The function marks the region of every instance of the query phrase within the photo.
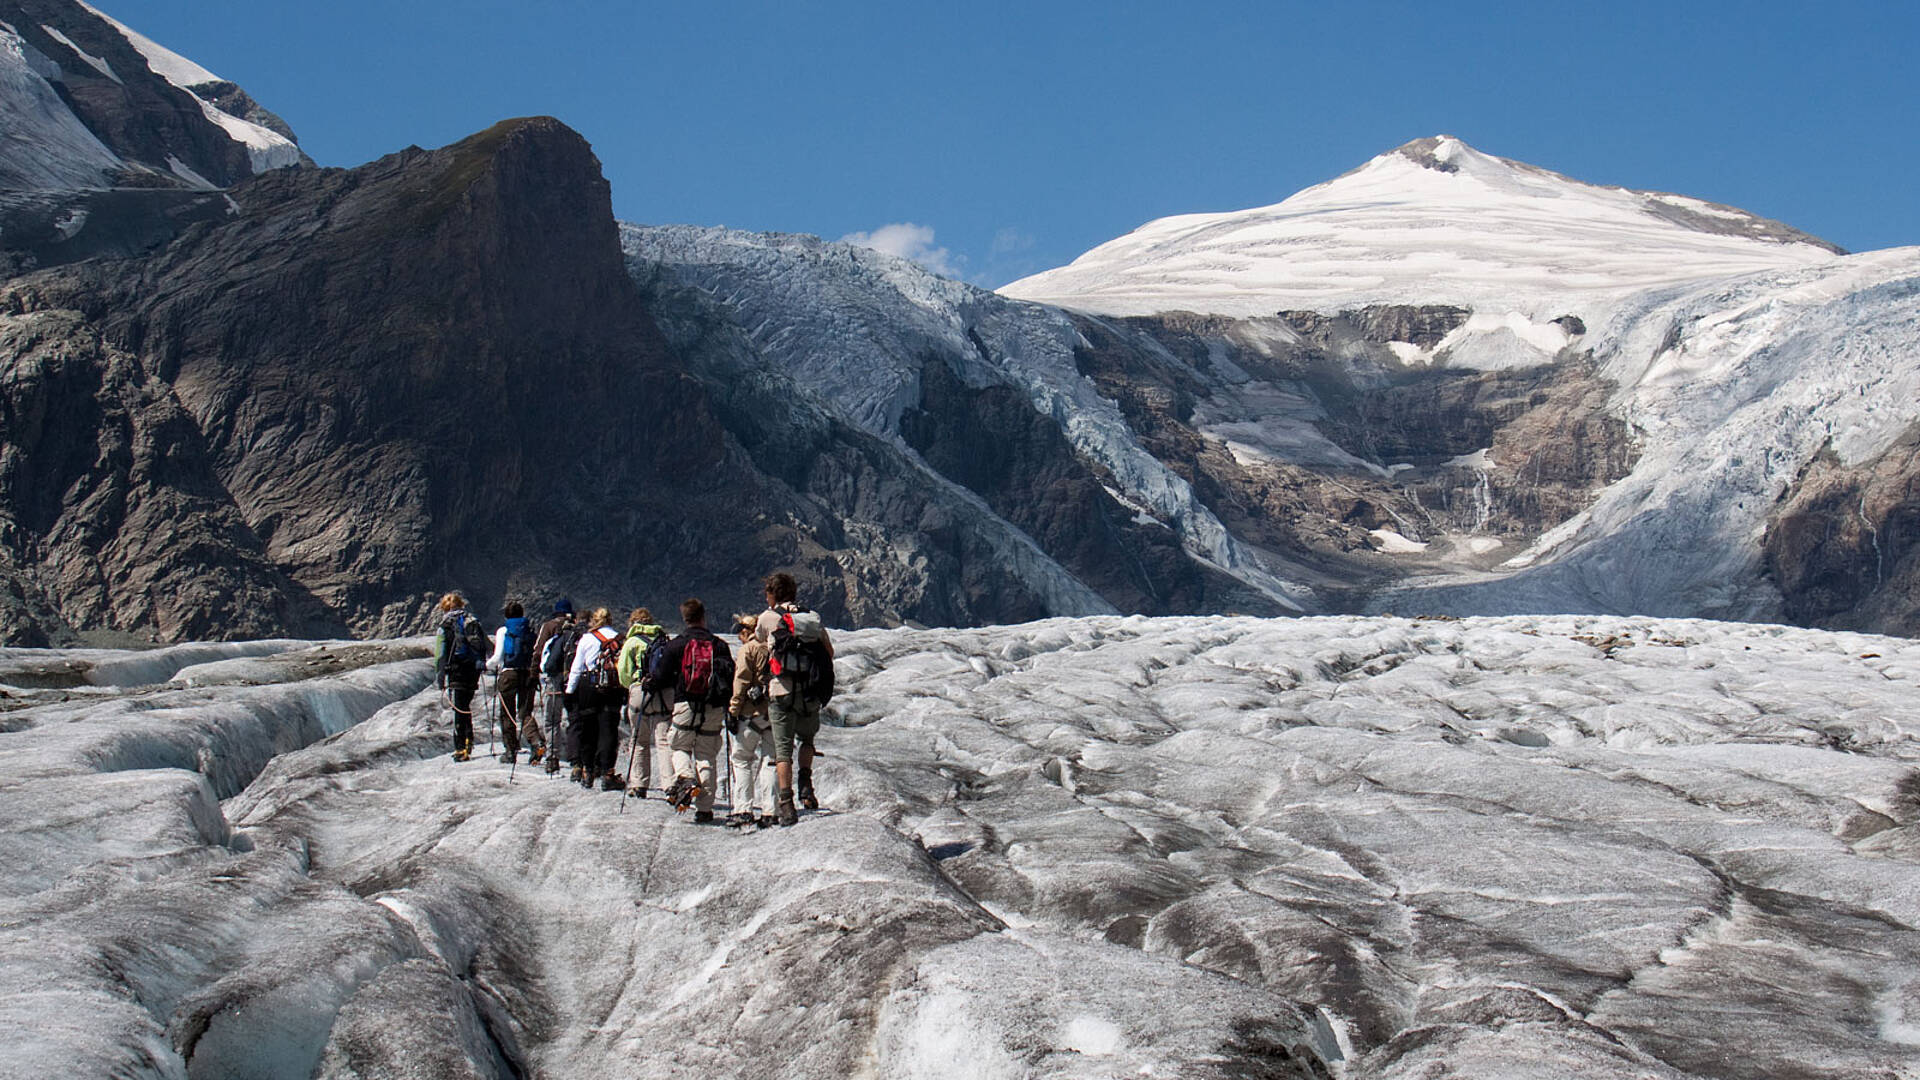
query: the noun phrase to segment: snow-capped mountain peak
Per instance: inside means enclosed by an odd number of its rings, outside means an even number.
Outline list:
[[[229,110],[213,100],[209,88],[233,85],[203,66],[162,46],[92,5],[80,0],[80,5],[119,31],[147,63],[151,70],[169,83],[194,95],[207,119],[246,148],[255,173],[297,165],[306,160],[296,142],[286,134],[238,114],[252,109]]]
[[[1014,282],[1000,290],[1005,295],[1104,314],[1139,315],[1181,310],[1246,317],[1293,309],[1333,312],[1379,304],[1444,303],[1550,319],[1580,308],[1583,315],[1624,294],[1655,287],[1827,261],[1844,252],[1828,243],[1745,211],[1685,196],[1587,184],[1541,168],[1483,153],[1453,136],[1441,135],[1406,143],[1341,176],[1268,207],[1162,218],[1084,254],[1069,265]]]

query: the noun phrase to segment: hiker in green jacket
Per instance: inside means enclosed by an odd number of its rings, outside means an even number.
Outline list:
[[[649,787],[658,789],[664,786],[654,775],[655,762],[663,771],[671,768],[668,744],[670,729],[668,721],[672,708],[672,690],[648,691],[640,685],[649,651],[657,642],[663,644],[669,639],[664,627],[656,623],[649,608],[641,607],[633,610],[618,659],[618,678],[627,691],[627,711],[633,740],[628,759],[634,776],[628,787],[630,797],[645,798]]]

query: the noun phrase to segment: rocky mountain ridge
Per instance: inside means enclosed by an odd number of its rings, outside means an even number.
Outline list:
[[[275,168],[312,166],[290,128],[236,85],[163,48],[94,8],[74,0],[3,0],[0,4],[0,158],[0,271],[15,272],[105,256],[126,256],[151,251],[197,221],[218,220],[232,211],[219,189]]]

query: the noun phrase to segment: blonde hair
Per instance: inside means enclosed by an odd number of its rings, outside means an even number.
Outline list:
[[[756,616],[742,613],[733,616],[734,629],[739,633],[757,633],[758,621]]]
[[[629,619],[630,624],[651,624],[655,621],[649,609],[644,607],[635,608],[630,614]]]
[[[440,612],[449,612],[466,607],[466,600],[458,591],[445,593],[438,604]]]
[[[589,629],[596,629],[610,625],[611,621],[611,613],[606,607],[595,608],[589,618]]]

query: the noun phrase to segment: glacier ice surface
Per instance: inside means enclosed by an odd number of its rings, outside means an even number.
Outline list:
[[[0,890],[1,1076],[1331,1076],[1866,1077],[1919,1071],[1920,780],[1914,771],[1920,646],[1892,638],[1701,621],[1556,615],[1475,619],[1079,618],[973,630],[874,630],[837,633],[841,687],[816,773],[824,806],[793,829],[737,833],[494,761],[451,762],[448,713],[422,660],[327,643],[118,665],[174,681],[95,687],[73,673],[116,666],[101,652],[6,653],[0,732]]]

